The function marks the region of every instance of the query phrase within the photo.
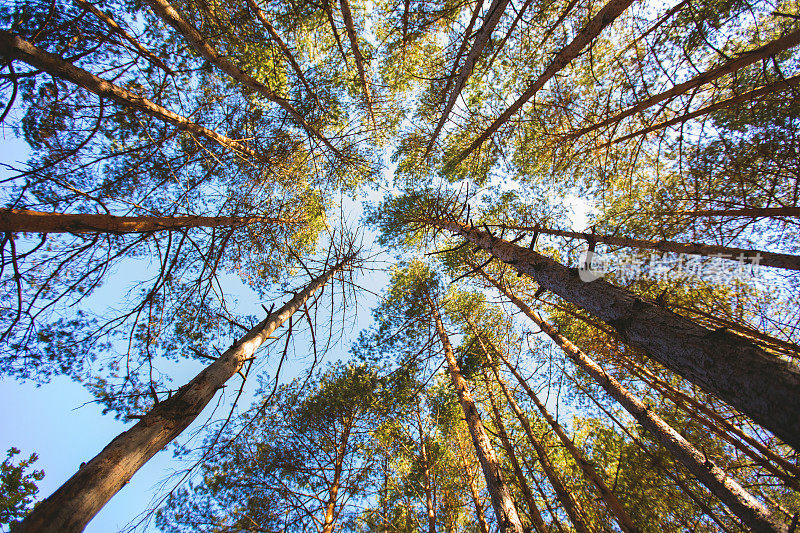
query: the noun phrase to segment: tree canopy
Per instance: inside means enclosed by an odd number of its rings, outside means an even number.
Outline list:
[[[179,531],[521,532],[795,531],[800,516],[800,5],[796,0],[611,0],[597,3],[586,0],[336,0],[277,2],[262,0],[17,0],[0,5],[0,121],[4,134],[28,145],[23,161],[10,154],[0,161],[0,377],[47,387],[54,378],[80,382],[104,410],[126,424],[123,431],[36,505],[36,454],[14,466],[15,447],[2,466],[2,521],[18,531],[81,531],[153,456],[171,446],[182,467],[162,485],[132,529]]]

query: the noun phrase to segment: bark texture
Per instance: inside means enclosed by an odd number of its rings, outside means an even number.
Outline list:
[[[538,282],[541,287],[582,308],[614,328],[622,341],[635,347],[673,371],[725,401],[773,433],[796,450],[800,450],[800,370],[794,365],[769,354],[760,348],[738,336],[722,331],[711,331],[657,304],[645,301],[633,293],[602,280],[587,282],[581,280],[578,272],[534,251],[513,244],[488,233],[452,220],[430,219],[426,223],[460,235]]]
[[[308,300],[312,294],[330,280],[351,259],[347,259],[337,264],[315,279],[289,301],[254,327],[210,365],[168,399],[158,403],[132,427],[118,436],[49,497],[39,503],[30,515],[15,529],[15,533],[40,533],[79,532],[146,462],[184,431],[197,417],[227,380],[236,374],[268,337]]]
[[[718,498],[738,517],[754,531],[788,533],[788,525],[783,522],[730,477],[699,450],[693,446],[638,398],[607,373],[594,361],[573,344],[523,302],[512,294],[508,293],[513,303],[554,341],[576,365],[586,372],[624,408]]]
[[[436,331],[442,345],[451,379],[464,413],[466,422],[470,432],[475,450],[481,465],[497,521],[502,533],[523,533],[524,530],[513,499],[506,483],[502,476],[500,464],[489,439],[474,402],[470,394],[467,383],[461,372],[445,330],[438,309],[429,295],[426,302],[433,317]]]
[[[299,220],[265,217],[236,217],[230,216],[216,217],[194,216],[161,217],[153,216],[137,216],[133,217],[98,214],[74,214],[52,213],[15,209],[0,209],[0,232],[63,233],[110,233],[114,234],[135,233],[145,233],[186,228],[232,226],[244,226],[252,223],[271,224],[300,224]]]

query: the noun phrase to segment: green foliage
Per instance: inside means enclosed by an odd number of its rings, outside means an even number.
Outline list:
[[[22,519],[29,513],[33,506],[38,491],[37,482],[42,480],[45,474],[43,470],[30,470],[38,459],[38,455],[34,453],[27,459],[22,459],[15,465],[14,457],[20,453],[19,449],[12,447],[7,452],[7,456],[0,466],[0,523],[9,524]]]
[[[352,0],[354,40],[363,56],[366,81],[362,83],[340,1],[255,2],[280,39],[275,38],[247,1],[175,0],[170,3],[214,49],[282,100],[245,88],[206,59],[143,2],[110,0],[96,4],[137,41],[137,46],[72,1],[33,0],[0,5],[1,26],[40,48],[246,147],[251,157],[142,112],[141,105],[110,100],[18,61],[3,61],[0,85],[8,110],[2,121],[31,147],[30,159],[4,181],[3,206],[36,211],[170,217],[188,215],[278,218],[285,222],[124,235],[69,233],[5,237],[0,247],[0,374],[42,383],[59,374],[83,381],[105,409],[119,417],[144,413],[175,388],[168,365],[203,366],[256,320],[231,306],[226,278],[232,275],[266,301],[305,277],[309,259],[330,258],[340,212],[370,186],[376,194],[361,220],[380,248],[398,258],[369,325],[350,348],[351,358],[273,390],[265,384],[253,409],[204,442],[210,452],[190,485],[173,492],[157,523],[164,531],[319,531],[339,460],[336,530],[417,532],[434,512],[434,526],[449,532],[477,531],[472,489],[488,501],[454,389],[441,368],[440,342],[430,313],[437,305],[485,424],[494,437],[500,428],[486,396],[499,391],[486,353],[505,353],[567,413],[567,427],[644,531],[712,530],[709,508],[736,531],[719,504],[639,427],[610,420],[621,415],[599,387],[526,323],[497,304],[497,289],[472,270],[478,265],[538,311],[753,493],[796,512],[799,498],[740,450],[625,369],[631,360],[764,442],[794,465],[793,452],[719,401],[629,348],[605,325],[563,298],[540,291],[536,284],[462,239],[432,227],[434,218],[484,225],[508,240],[536,226],[581,231],[584,218],[600,234],[800,253],[797,218],[711,217],[686,214],[696,210],[799,206],[800,101],[796,86],[617,143],[621,137],[794,75],[800,65],[794,48],[581,134],[582,130],[798,28],[798,0],[694,0],[669,6],[635,2],[585,47],[462,161],[463,152],[532,85],[604,4],[563,0],[509,3],[492,35],[484,35],[490,2]],[[786,360],[798,359],[797,275],[789,272],[727,284],[646,275],[631,281],[616,272],[606,279],[712,329],[724,328]],[[610,522],[588,482],[522,393],[519,398],[564,480],[597,525]],[[41,471],[28,472],[36,455],[14,467],[12,449],[3,465],[6,518],[16,521],[31,506]],[[543,509],[559,506],[532,449],[501,393],[495,396],[527,476],[544,488],[534,496]],[[540,235],[535,250],[573,267],[586,241]],[[471,49],[486,41],[435,143],[431,136]],[[119,308],[105,303],[108,276],[133,270],[138,277],[117,293]],[[494,441],[517,501],[522,493],[504,450]],[[559,510],[546,519],[551,530],[568,530]],[[628,250],[597,244],[604,251],[621,255]]]

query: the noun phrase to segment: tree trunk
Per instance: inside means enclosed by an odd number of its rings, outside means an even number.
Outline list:
[[[600,496],[614,516],[624,532],[638,533],[639,529],[635,525],[625,509],[599,474],[592,466],[558,423],[550,414],[526,381],[510,363],[500,350],[491,346],[505,365],[512,373],[547,421],[580,468],[586,479],[595,485]],[[479,339],[488,362],[498,382],[502,380],[489,349],[483,345],[483,342]],[[505,289],[481,270],[485,278],[503,292]],[[473,331],[476,336],[477,330],[473,326]]]
[[[436,517],[434,501],[432,491],[431,468],[431,462],[422,422],[419,411],[420,410],[416,410],[419,439],[420,454],[423,466],[423,479],[425,495],[425,501],[428,525],[428,533],[436,533]]]
[[[523,231],[530,231],[537,233],[585,240],[590,243],[601,243],[632,248],[723,258],[733,260],[737,260],[743,263],[764,266],[795,270],[800,270],[800,256],[723,246],[697,243],[682,243],[665,240],[660,241],[604,235],[600,234],[559,230],[536,226],[500,225],[503,229]]]
[[[455,55],[450,73],[446,79],[445,85],[438,96],[437,103],[443,102],[451,90],[457,74],[458,68],[461,63],[461,58],[466,49],[472,34],[472,30],[483,5],[483,1],[476,1],[472,11],[470,20],[464,31],[464,35],[458,50]]]
[[[796,476],[800,475],[797,466],[793,465],[754,438],[735,426],[708,407],[673,387],[668,383],[660,379],[647,369],[639,365],[622,354],[616,354],[623,366],[635,376],[670,400],[685,412],[711,430],[724,440],[735,447],[751,459],[763,467],[773,475],[780,478],[785,484],[794,490],[800,492],[800,483]],[[759,451],[754,451],[751,446]],[[788,470],[791,474],[782,469]]]
[[[460,440],[457,441],[460,461],[464,474],[468,481],[468,485],[475,509],[476,516],[480,529],[481,533],[490,533],[489,528],[484,515],[477,486],[476,487],[475,477],[470,470],[467,460],[466,454],[461,444]]]
[[[507,433],[494,393],[491,389],[491,385],[488,374],[482,365],[481,369],[489,397],[493,416],[493,421],[497,429],[501,443],[511,464],[526,503],[531,521],[538,533],[547,533],[547,529],[540,512],[535,502],[532,492],[519,463],[512,443]]]
[[[567,66],[575,57],[599,35],[602,30],[613,22],[635,0],[610,0],[587,24],[575,37],[575,38],[556,55],[543,73],[527,88],[525,92],[462,152],[448,165],[455,166],[466,158],[514,115],[551,79],[561,70]]]
[[[195,216],[175,216],[169,217],[147,216],[119,216],[100,214],[73,214],[51,213],[17,209],[0,209],[0,232],[61,233],[110,233],[114,234],[135,233],[144,233],[187,228],[228,226],[235,227],[256,223],[267,224],[299,224],[303,221],[287,219],[256,216],[248,217],[223,216],[217,217]]]
[[[373,109],[369,83],[367,79],[364,64],[364,60],[359,47],[353,19],[348,0],[340,0],[340,6],[343,19],[357,70],[363,89],[368,112],[374,127],[375,127],[375,117]]]
[[[783,207],[743,208],[719,209],[707,209],[676,212],[674,216],[682,216],[694,218],[707,217],[741,217],[764,218],[800,217],[800,207],[796,206],[787,206]]]
[[[432,148],[440,132],[451,112],[477,61],[480,57],[494,29],[500,20],[510,0],[493,0],[482,25],[477,34],[467,55],[461,64],[461,70],[455,82],[448,81],[448,85],[452,83],[454,85],[450,94],[444,110],[434,130],[425,152],[425,158]],[[483,4],[479,1],[477,9]],[[465,41],[469,36],[465,35]]]
[[[47,532],[60,533],[81,531],[110,498],[125,486],[138,469],[186,429],[198,416],[222,386],[237,373],[269,336],[306,302],[313,293],[325,284],[353,258],[349,256],[316,278],[284,305],[257,325],[188,383],[180,388],[176,394],[158,403],[132,427],[117,437],[50,496],[38,504],[28,517],[15,529],[15,533],[36,533]]]
[[[727,402],[762,425],[795,449],[800,451],[800,371],[792,364],[772,356],[738,336],[718,331],[711,331],[654,303],[646,302],[633,293],[600,280],[582,282],[576,269],[570,269],[545,256],[495,237],[487,233],[450,220],[432,219],[426,223],[458,234],[536,280],[541,287],[584,309],[613,327],[623,341],[639,349],[671,370]]]
[[[485,71],[487,71],[491,69],[497,57],[504,47],[506,43],[516,29],[517,26],[522,19],[528,9],[533,2],[533,0],[525,0],[523,4],[518,9],[515,17],[511,24],[508,28],[504,36],[494,47],[494,52],[486,63]],[[577,0],[571,0],[571,3],[577,3]],[[545,42],[547,38],[543,38],[540,42]],[[568,11],[572,8],[568,6]],[[560,26],[560,21],[556,23]]]
[[[731,533],[729,528],[725,524],[707,504],[689,487],[676,474],[669,471],[660,469],[660,460],[643,444],[639,438],[632,434],[629,428],[624,424],[611,412],[607,409],[587,390],[572,376],[567,375],[575,385],[580,390],[616,425],[643,451],[654,461],[654,466],[657,472],[662,473],[684,492],[697,506],[719,526],[721,530],[727,533]],[[723,507],[726,515],[732,518],[727,508]]]
[[[140,55],[153,65],[159,68],[171,76],[175,74],[161,59],[146,48],[136,39],[122,28],[119,25],[112,17],[102,11],[86,0],[75,0],[76,3],[84,9],[90,12],[103,22],[116,34],[133,46]]]
[[[193,122],[151,101],[118,86],[70,63],[53,54],[47,53],[8,31],[0,30],[0,55],[8,59],[22,61],[55,77],[69,81],[99,96],[107,98],[124,107],[140,111],[154,118],[171,124],[180,130],[207,138],[228,149],[258,160],[260,156],[243,144]]]
[[[525,465],[528,470],[530,477],[533,481],[535,486],[545,505],[551,518],[551,524],[555,526],[559,533],[566,533],[557,513],[543,489],[543,488],[536,476],[533,466],[525,461]]]
[[[329,140],[310,124],[306,120],[300,112],[287,100],[277,95],[268,87],[245,72],[228,59],[220,55],[199,32],[196,28],[184,20],[176,10],[165,0],[146,0],[148,4],[158,16],[180,33],[200,55],[220,70],[246,87],[280,106],[299,124],[310,134],[318,139],[339,158],[343,157],[339,150],[334,147]]]
[[[695,111],[687,113],[664,122],[659,123],[649,127],[641,129],[619,138],[610,141],[602,146],[603,148],[615,144],[620,143],[635,137],[643,135],[669,127],[677,124],[681,124],[693,119],[721,109],[723,109],[746,102],[776,92],[780,92],[790,88],[796,87],[800,81],[800,74],[784,80],[780,80],[759,88],[724,100],[704,107]]]
[[[506,294],[518,308],[555,342],[576,365],[588,374],[619,403],[646,429],[682,463],[716,496],[737,516],[755,532],[788,532],[788,526],[784,523],[702,453],[693,446],[647,406],[606,372],[596,363],[562,335],[523,302],[508,291]]]
[[[325,509],[325,516],[321,533],[332,533],[335,522],[336,514],[336,506],[338,494],[340,488],[343,465],[347,450],[347,446],[353,423],[355,418],[355,413],[349,419],[343,430],[341,448],[337,449],[337,453],[334,465],[334,475],[328,490],[329,494]]]
[[[668,90],[657,94],[619,113],[600,122],[565,135],[569,139],[574,139],[591,132],[618,122],[634,114],[686,92],[694,88],[711,82],[727,74],[733,73],[745,67],[789,49],[800,43],[800,28],[763,46],[745,53],[739,54],[737,58],[709,71],[702,73],[683,83],[679,84]]]
[[[583,519],[583,514],[577,501],[573,494],[566,488],[548,457],[546,449],[534,433],[529,420],[517,403],[513,395],[503,381],[498,382],[512,410],[522,426],[531,444],[535,450],[541,466],[552,486],[560,503],[566,512],[578,533],[590,533],[590,529]]]
[[[289,48],[277,32],[264,13],[257,4],[255,0],[247,0],[248,4],[267,31],[272,39],[276,44],[290,64],[295,73],[309,94],[320,105],[319,99],[306,78],[300,66]]]
[[[443,348],[451,379],[464,413],[466,422],[470,432],[474,446],[482,468],[496,518],[502,533],[523,533],[524,530],[511,494],[502,476],[499,462],[481,420],[474,402],[469,392],[467,383],[462,375],[445,330],[437,307],[429,295],[425,298],[434,321],[435,328]]]

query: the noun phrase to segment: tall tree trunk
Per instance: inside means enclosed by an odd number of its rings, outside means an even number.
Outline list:
[[[248,4],[267,31],[272,39],[276,44],[290,64],[295,73],[309,94],[320,105],[319,99],[304,75],[302,69],[287,45],[280,36],[265,14],[260,8],[255,0],[247,0]]]
[[[183,386],[171,397],[158,403],[132,427],[118,436],[49,497],[39,503],[14,532],[35,533],[47,532],[60,533],[81,531],[110,498],[114,496],[146,462],[184,431],[199,415],[221,387],[244,366],[245,362],[253,358],[255,352],[272,333],[302,307],[315,291],[324,285],[353,258],[347,257],[315,279],[279,309],[263,320],[188,383]]]
[[[180,130],[212,140],[225,148],[258,160],[263,160],[257,153],[251,150],[243,143],[236,141],[198,124],[151,101],[118,86],[70,63],[53,54],[44,51],[8,31],[0,30],[0,55],[11,60],[20,60],[55,77],[69,81],[97,95],[111,100],[124,107],[140,111],[154,118],[171,124]]]
[[[586,479],[595,485],[601,498],[614,516],[623,531],[628,532],[636,532],[640,531],[635,525],[625,509],[602,478],[568,436],[560,425],[550,414],[516,369],[512,367],[504,356],[498,352],[498,355],[513,373],[557,435],[563,444],[580,468]],[[502,379],[499,375],[496,367],[492,366],[498,380]]]
[[[436,515],[432,488],[431,471],[432,464],[422,422],[419,411],[420,410],[416,410],[419,439],[420,454],[423,466],[423,488],[425,492],[425,499],[428,527],[428,533],[436,533]]]
[[[336,505],[341,482],[341,478],[344,462],[347,452],[347,446],[351,432],[355,417],[355,413],[353,413],[348,420],[343,430],[341,447],[337,449],[337,453],[334,465],[334,474],[328,489],[328,499],[326,503],[324,522],[320,533],[332,533],[337,515],[336,510]]]
[[[443,112],[426,147],[424,159],[430,152],[442,128],[446,122],[459,96],[491,36],[494,29],[503,15],[510,0],[493,0],[491,4],[481,27],[478,31],[469,52],[461,64],[461,71],[453,83],[453,87]],[[447,80],[449,86],[452,80]],[[469,36],[465,35],[465,41]]]
[[[311,135],[319,140],[338,157],[343,157],[337,148],[305,119],[301,113],[286,99],[277,95],[274,91],[245,72],[228,59],[220,55],[199,32],[196,28],[182,18],[178,12],[165,0],[145,0],[155,13],[181,34],[200,55],[223,72],[240,83],[248,89],[254,91],[280,106],[284,110]]]
[[[369,82],[366,75],[364,64],[364,60],[358,44],[358,37],[355,28],[349,2],[348,0],[340,0],[340,6],[343,19],[357,70],[363,89],[368,112],[374,128],[376,124]]]
[[[590,243],[601,243],[632,248],[715,257],[741,261],[750,264],[796,270],[800,270],[800,256],[756,250],[698,243],[682,243],[665,240],[658,241],[598,234],[594,233],[559,230],[536,226],[500,225],[503,229],[525,231],[570,238],[583,239]]]
[[[174,72],[157,56],[145,47],[135,38],[127,32],[110,16],[106,13],[102,11],[86,0],[75,0],[76,3],[84,9],[90,12],[103,22],[116,34],[133,46],[140,55],[153,65],[170,75],[174,75]]]
[[[488,233],[451,220],[427,219],[428,224],[456,233],[537,281],[541,287],[584,309],[613,327],[623,341],[639,349],[668,368],[732,405],[796,449],[800,451],[800,371],[792,364],[772,356],[738,336],[709,330],[654,303],[644,301],[633,293],[602,280],[582,282],[576,269],[571,269],[545,256],[495,237]]]
[[[787,34],[763,46],[742,54],[718,67],[702,73],[683,83],[679,84],[668,90],[657,94],[613,116],[564,136],[569,139],[575,139],[590,132],[616,123],[634,114],[700,86],[711,82],[723,76],[734,72],[800,44],[800,28]]]
[[[623,354],[615,354],[625,368],[635,376],[673,402],[677,406],[693,418],[701,423],[727,442],[771,473],[782,480],[786,485],[800,493],[800,484],[796,476],[800,476],[800,472],[796,466],[790,463],[754,438],[735,426],[708,407],[673,387],[665,381],[660,379],[647,369],[631,360]],[[759,451],[754,451],[751,446]]]
[[[494,47],[494,52],[486,63],[485,71],[489,71],[492,67],[497,57],[504,47],[506,43],[516,29],[517,26],[522,19],[528,9],[533,2],[533,0],[525,0],[523,4],[518,9],[515,17],[502,39]],[[540,42],[545,42],[547,38],[543,38]],[[578,0],[570,0],[575,4]],[[543,7],[543,9],[547,9],[547,7]]]
[[[448,76],[444,87],[439,94],[437,102],[443,102],[450,92],[455,81],[458,68],[461,63],[461,58],[467,47],[472,33],[472,29],[477,19],[483,5],[483,1],[479,0],[475,1],[470,20],[464,32],[462,41],[455,55],[450,72]]]
[[[460,461],[464,475],[467,479],[471,497],[475,508],[476,520],[477,518],[481,533],[490,533],[485,517],[481,503],[478,489],[475,478],[468,464],[467,457],[460,440],[457,440],[457,443]]]
[[[547,529],[540,512],[536,504],[530,487],[522,470],[511,440],[508,435],[494,393],[491,389],[491,384],[488,375],[484,366],[481,366],[481,370],[487,390],[493,415],[493,421],[496,427],[502,445],[508,457],[527,506],[531,522],[538,533],[547,533]]]
[[[497,381],[509,405],[522,426],[529,441],[535,450],[541,466],[552,486],[560,503],[566,512],[578,533],[589,533],[590,529],[584,520],[583,513],[577,500],[563,483],[547,454],[547,450],[535,434],[528,418],[516,401],[513,395],[504,382]]]
[[[737,516],[755,532],[788,532],[788,526],[772,513],[700,451],[692,445],[640,400],[606,372],[597,364],[518,298],[508,291],[505,295],[563,350],[566,355],[580,368],[586,372],[682,463],[716,496]]]
[[[684,123],[697,117],[736,105],[777,92],[780,92],[797,86],[800,82],[800,75],[796,75],[784,80],[782,79],[764,86],[701,108],[692,112],[685,113],[672,119],[639,130],[608,142],[601,147],[607,147],[613,144],[617,144],[638,136],[645,135],[652,132],[664,129],[671,126]]]
[[[525,465],[528,470],[530,477],[533,481],[541,498],[545,505],[551,518],[551,524],[554,524],[559,533],[565,533],[565,529],[559,518],[558,513],[551,503],[541,484],[535,474],[533,466],[526,461]]]
[[[500,464],[483,425],[474,402],[469,392],[467,383],[462,375],[445,330],[437,307],[431,297],[427,294],[426,301],[433,318],[436,331],[442,345],[452,382],[463,410],[476,452],[482,468],[496,518],[502,533],[523,533],[524,530],[511,494],[502,476]]]
[[[483,342],[478,335],[477,329],[474,325],[469,324],[478,339],[488,363],[492,370],[499,384],[503,380],[494,362],[491,351],[495,352],[501,360],[512,373],[539,410],[545,419],[552,428],[581,470],[587,480],[595,485],[601,498],[614,516],[623,531],[633,533],[638,533],[639,529],[635,525],[627,512],[599,474],[567,435],[561,426],[551,415],[540,401],[538,397],[518,371],[509,362],[503,353],[493,345],[485,346]],[[503,287],[481,270],[481,274],[494,285],[503,292]]]
[[[670,480],[684,493],[708,516],[719,526],[721,530],[727,533],[731,533],[729,528],[703,500],[673,472],[661,469],[661,461],[648,447],[644,445],[638,437],[634,435],[626,425],[621,422],[615,414],[611,412],[572,376],[567,375],[580,391],[581,391],[618,427],[646,454],[653,460],[653,464],[656,471],[663,474]],[[736,520],[730,513],[727,508],[723,506],[722,508],[731,519]]]
[[[462,152],[452,161],[447,165],[455,166],[466,158],[514,115],[551,79],[564,68],[587,46],[599,35],[602,30],[613,22],[635,0],[610,0],[587,24],[575,37],[572,41],[557,54],[545,70],[536,80],[532,82],[522,95],[508,108]]]
[[[675,213],[675,216],[682,216],[691,218],[712,217],[741,217],[764,218],[800,217],[800,206],[786,206],[782,207],[741,208],[719,209],[707,209],[683,211]]]
[[[119,216],[100,214],[70,214],[42,212],[18,209],[8,209],[0,208],[0,232],[63,233],[111,233],[115,234],[134,233],[144,233],[198,227],[242,226],[254,223],[267,224],[282,224],[289,225],[303,223],[299,220],[257,216],[245,217],[223,216],[218,217],[196,216],[174,216],[170,217],[148,216]]]

